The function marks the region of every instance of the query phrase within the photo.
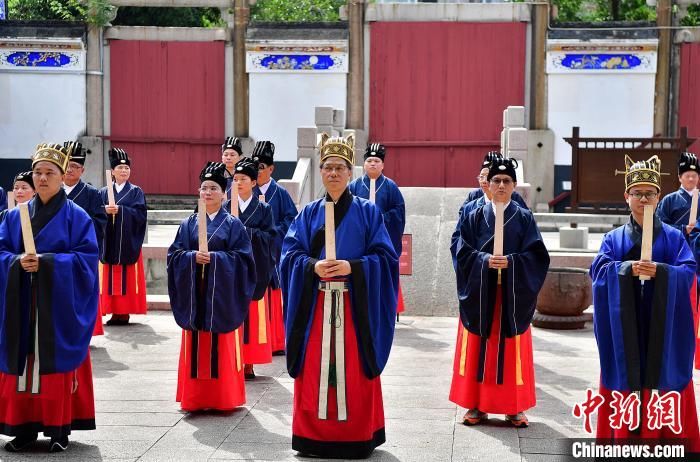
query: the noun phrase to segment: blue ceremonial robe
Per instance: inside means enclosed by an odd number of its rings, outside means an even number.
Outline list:
[[[1,212],[7,209],[7,197],[6,193],[2,187],[0,187],[0,212]]]
[[[104,232],[107,222],[107,216],[100,195],[99,190],[91,185],[80,180],[78,182],[67,197],[86,211],[93,221],[95,228],[98,246],[101,246],[103,242]]]
[[[641,259],[641,227],[633,221],[606,234],[598,254],[591,266],[590,273],[593,280],[594,326],[600,359],[602,384],[606,389],[624,391],[639,391],[643,388],[648,389],[682,391],[692,378],[694,347],[693,317],[689,296],[696,265],[692,254],[682,234],[676,229],[660,221],[657,216],[654,221],[652,260],[657,263],[656,277],[644,282],[643,289],[638,277],[632,277],[632,262]]]
[[[0,225],[0,334],[0,371],[13,375],[22,375],[31,346],[30,317],[32,293],[36,296],[36,318],[38,322],[38,351],[40,374],[65,373],[77,369],[87,356],[97,313],[98,281],[98,248],[92,221],[84,210],[66,199],[65,191],[61,190],[46,204],[41,204],[38,195],[28,203],[37,254],[39,258],[39,272],[27,273],[21,267],[19,259],[24,250],[18,207],[11,210]]]
[[[502,290],[501,331],[505,337],[513,337],[522,333],[529,328],[534,313],[537,296],[545,278],[549,265],[549,256],[531,211],[520,207],[512,200],[504,210],[504,254],[508,259],[508,268],[501,270],[502,280]],[[472,211],[460,221],[459,235],[455,247],[456,274],[461,320],[464,327],[471,332],[484,338],[490,335],[497,285],[497,270],[488,268],[488,260],[492,256],[495,218],[492,204],[486,204]]]
[[[656,214],[661,221],[680,231],[683,235],[687,237],[686,228],[689,222],[689,216],[692,199],[692,196],[682,188],[663,197],[656,210]],[[700,214],[700,207],[699,212],[696,217],[696,221]]]
[[[348,276],[354,327],[364,372],[369,379],[380,375],[388,359],[393,339],[399,277],[398,258],[383,222],[379,208],[364,199],[354,197],[347,189],[335,205],[336,245],[336,259],[349,261],[353,272]],[[290,375],[296,378],[302,366],[316,306],[319,279],[313,268],[317,261],[325,258],[325,197],[308,204],[293,221],[283,242],[280,270],[284,303],[287,309],[286,328],[287,350],[287,368]]]
[[[183,329],[222,333],[232,332],[242,324],[246,317],[255,285],[255,270],[250,239],[240,221],[220,209],[213,221],[207,216],[208,249],[211,257],[211,263],[204,266],[204,276],[202,276],[202,266],[195,263],[196,253],[199,247],[198,234],[198,215],[193,214],[181,223],[174,241],[169,248],[167,257],[168,291],[172,310],[177,324]],[[206,281],[206,290],[201,294],[196,288],[202,278]]]
[[[397,255],[401,256],[402,248],[402,237],[406,223],[404,198],[395,182],[382,174],[376,181],[375,198],[376,204],[381,210],[385,225]],[[369,189],[370,181],[369,176],[366,175],[351,182],[349,186],[350,191],[354,196],[369,200]]]
[[[108,218],[100,256],[101,262],[113,265],[131,265],[137,262],[141,252],[146,231],[147,221],[147,212],[145,196],[141,188],[127,181],[121,192],[117,193],[115,183],[114,190],[115,203],[119,206],[119,211],[113,220],[111,214]],[[108,205],[107,191],[105,186],[99,191],[103,207]]]
[[[292,222],[298,213],[296,206],[288,192],[282,187],[278,185],[274,179],[270,179],[270,184],[265,194],[265,202],[270,205],[272,213],[275,230],[274,242],[273,240],[275,264],[279,264],[281,254],[282,242]],[[275,266],[272,276],[271,285],[274,290],[280,287],[278,271]],[[257,185],[252,192],[256,198],[263,194],[261,190]]]
[[[239,212],[239,219],[243,224],[252,244],[252,252],[255,264],[256,283],[252,298],[254,300],[260,300],[264,296],[274,271],[275,263],[272,244],[275,236],[275,230],[270,205],[260,202],[254,194],[245,211]],[[231,207],[231,201],[227,201],[224,205],[224,209],[230,213]]]

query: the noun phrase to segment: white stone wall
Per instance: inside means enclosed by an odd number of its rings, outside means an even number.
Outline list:
[[[572,127],[581,126],[580,136],[585,137],[653,137],[654,100],[657,42],[628,40],[620,41],[602,41],[550,40],[548,44],[547,61],[548,85],[548,126],[555,134],[554,165],[571,165],[571,147],[563,138],[572,136]]]
[[[252,44],[247,53],[247,71],[249,75],[249,136],[255,140],[272,140],[276,145],[275,158],[277,162],[297,162],[297,127],[315,125],[315,106],[331,106],[337,109],[346,110],[347,80],[347,54],[345,45],[303,44],[283,43],[274,44],[267,43],[263,46]]]
[[[30,156],[38,142],[61,142],[73,139],[86,132],[86,101],[85,50],[81,39],[46,39],[10,40],[0,39],[0,140],[0,159],[18,159]]]

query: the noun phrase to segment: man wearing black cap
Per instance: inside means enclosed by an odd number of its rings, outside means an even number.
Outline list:
[[[226,137],[221,147],[222,152],[221,161],[224,164],[226,169],[225,174],[227,180],[226,193],[226,199],[231,200],[231,187],[233,182],[234,168],[236,164],[240,159],[242,155],[242,145],[241,140],[237,137]]]
[[[385,146],[379,143],[370,143],[366,148],[364,156],[364,166],[365,175],[361,178],[356,179],[350,183],[349,190],[355,196],[370,200],[370,192],[371,180],[375,179],[375,203],[382,212],[383,220],[397,255],[400,256],[402,252],[402,238],[406,223],[404,198],[395,182],[383,174],[386,151]],[[399,284],[397,314],[404,312],[403,295]]]
[[[677,191],[670,193],[663,197],[657,209],[656,213],[661,221],[672,226],[682,232],[687,240],[693,228],[689,223],[691,221],[689,215],[691,206],[693,191],[698,185],[700,170],[700,166],[697,158],[695,154],[685,152],[681,154],[678,165],[678,176],[680,187]],[[697,222],[697,214],[692,221]]]
[[[489,413],[505,414],[507,422],[516,427],[525,427],[529,424],[524,412],[535,405],[534,369],[530,326],[538,293],[544,281],[549,265],[549,256],[531,212],[516,205],[511,197],[516,184],[515,162],[510,159],[497,158],[491,162],[488,177],[492,202],[481,206],[461,218],[455,254],[455,267],[460,308],[460,325],[458,333],[449,400],[469,410],[463,418],[464,425],[474,425],[486,420]],[[495,220],[495,203],[504,204],[503,221],[503,256],[494,256]]]
[[[270,141],[258,141],[255,145],[252,156],[254,161],[258,161],[258,170],[257,184],[254,189],[253,194],[258,197],[264,196],[264,200],[271,208],[275,226],[274,253],[275,263],[280,261],[282,242],[291,223],[298,213],[295,204],[288,192],[277,184],[271,176],[274,170],[274,157],[275,145]],[[285,349],[285,333],[282,297],[278,272],[275,266],[268,290],[273,354],[283,354]]]
[[[106,325],[127,325],[131,314],[146,314],[147,310],[143,260],[141,251],[146,231],[146,202],[144,193],[141,188],[129,182],[131,171],[131,163],[127,152],[119,148],[112,148],[109,153],[110,163],[114,180],[113,187],[115,205],[108,205],[107,187],[100,189],[100,196],[106,212],[109,215],[100,255],[102,266],[102,285],[100,295],[100,304],[104,314],[114,314]]]

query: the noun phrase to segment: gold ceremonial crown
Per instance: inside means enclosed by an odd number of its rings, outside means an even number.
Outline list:
[[[655,155],[644,161],[645,160],[634,162],[627,154],[625,157],[625,176],[626,192],[632,187],[640,185],[647,185],[655,187],[660,191],[660,179],[661,173],[660,169],[661,163],[659,157]]]
[[[67,166],[70,159],[70,155],[72,150],[59,144],[53,144],[43,143],[36,146],[36,151],[32,157],[32,169],[39,161],[46,161],[55,164],[64,173],[66,172]]]
[[[355,142],[354,134],[351,134],[345,138],[343,137],[331,137],[325,133],[321,133],[320,154],[320,163],[324,162],[328,157],[339,157],[347,161],[354,166],[355,156],[354,150]]]

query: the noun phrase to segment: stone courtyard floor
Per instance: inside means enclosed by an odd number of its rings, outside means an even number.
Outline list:
[[[105,327],[106,335],[93,340],[92,355],[98,429],[94,431],[73,433],[68,452],[55,455],[47,454],[48,440],[42,439],[28,452],[15,456],[0,450],[0,461],[65,459],[70,460],[190,461],[203,460],[313,460],[299,457],[291,448],[291,415],[293,382],[285,370],[284,357],[275,357],[273,364],[256,367],[257,379],[247,383],[247,405],[234,412],[219,414],[206,413],[190,414],[181,412],[175,398],[177,363],[181,332],[168,312],[157,312],[144,316],[131,317],[135,323],[127,327]],[[538,405],[528,413],[531,426],[526,429],[515,429],[505,424],[501,416],[492,416],[487,425],[466,427],[460,423],[464,411],[448,401],[456,330],[456,318],[405,316],[398,325],[389,363],[382,376],[387,442],[376,450],[370,461],[545,461],[568,460],[570,445],[565,438],[585,436],[581,422],[572,416],[572,403],[583,401],[587,387],[597,387],[599,373],[596,349],[591,326],[579,331],[555,331],[533,328]]]

